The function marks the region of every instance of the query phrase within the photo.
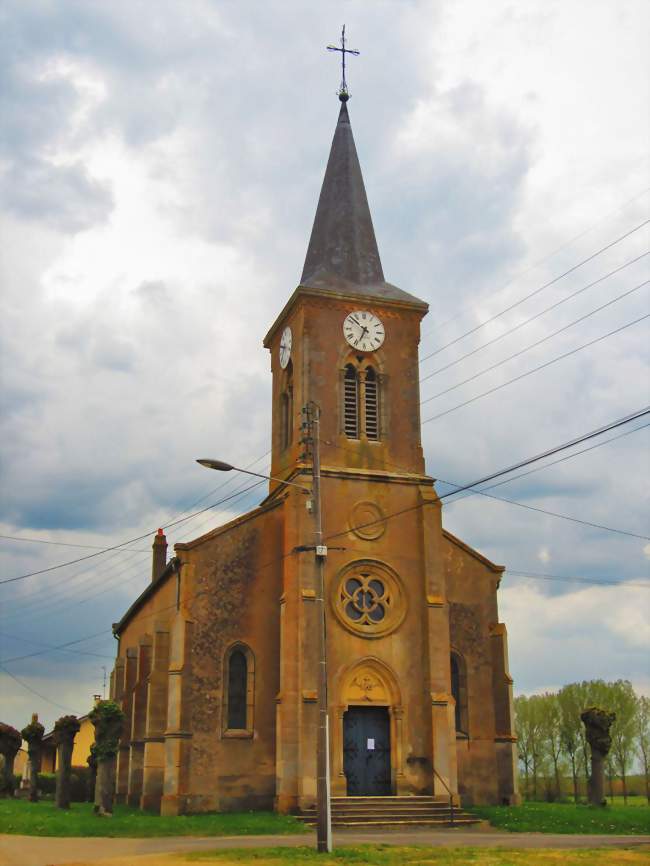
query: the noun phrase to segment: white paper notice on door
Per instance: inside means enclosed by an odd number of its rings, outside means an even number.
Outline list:
[[[368,738],[367,741],[367,749],[370,750],[374,750],[375,748],[375,739],[373,738]]]

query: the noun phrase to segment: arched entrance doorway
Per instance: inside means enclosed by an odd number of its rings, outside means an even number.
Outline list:
[[[333,740],[334,769],[332,791],[337,796],[386,796],[400,793],[400,782],[402,778],[402,710],[400,693],[395,676],[385,663],[374,657],[360,660],[344,671],[339,681],[339,704]]]

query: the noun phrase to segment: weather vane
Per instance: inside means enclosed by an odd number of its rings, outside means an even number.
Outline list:
[[[346,48],[345,31],[345,25],[342,26],[341,47],[333,45],[328,45],[326,50],[341,52],[342,58],[342,78],[340,88],[338,92],[339,99],[343,102],[345,102],[349,99],[350,95],[347,88],[346,77],[346,53],[357,56],[361,53],[358,50]]]

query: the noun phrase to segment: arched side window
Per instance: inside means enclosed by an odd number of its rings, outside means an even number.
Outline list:
[[[367,438],[371,440],[379,440],[379,385],[377,375],[373,367],[368,367],[365,372],[365,392],[364,396],[365,410],[365,433]]]
[[[464,660],[460,654],[456,652],[452,652],[450,657],[451,679],[451,692],[455,702],[455,725],[457,733],[462,733],[469,734],[467,695],[467,687],[466,668]]]
[[[359,382],[358,371],[352,364],[348,364],[345,369],[344,376],[344,430],[345,434],[348,438],[359,439]]]
[[[250,649],[242,644],[236,644],[226,653],[224,665],[223,714],[224,728],[223,735],[229,737],[253,737],[254,687],[254,658]]]
[[[290,361],[286,371],[284,389],[280,397],[280,426],[281,450],[285,450],[291,445],[293,437],[293,393],[292,370]]]

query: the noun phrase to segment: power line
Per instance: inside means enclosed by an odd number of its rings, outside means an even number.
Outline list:
[[[245,495],[246,492],[256,486],[258,484],[254,484],[243,490],[241,485],[233,492],[231,501],[233,501],[241,495]],[[93,581],[108,570],[113,570],[112,564],[106,568],[101,569],[97,572],[90,569],[91,573],[90,581]],[[78,572],[78,573],[67,578],[63,581],[60,582],[70,584],[76,580],[84,574],[88,574],[88,569]],[[233,483],[237,476],[233,476],[224,484],[218,486],[217,488],[210,491],[198,500],[197,502],[202,500],[216,491],[216,489],[220,489],[229,484]],[[26,596],[21,594],[20,599],[29,598],[36,596],[40,596],[41,592],[40,590],[36,590],[32,593]],[[267,453],[258,458],[254,461],[247,465],[254,465],[262,459],[268,455],[268,451]],[[53,596],[57,596],[61,594],[50,592],[49,596],[47,600],[48,602],[52,600]],[[119,570],[116,574],[121,574],[128,570],[129,566],[126,567],[128,568]],[[8,613],[4,616],[0,616],[0,621],[10,615]],[[46,603],[45,608],[46,609],[52,608],[50,607],[52,606]],[[111,572],[112,579],[117,575],[112,571]],[[246,484],[246,480],[244,480],[242,484]],[[194,518],[188,517],[187,520],[193,519]],[[15,612],[12,612],[12,618],[15,614]],[[126,553],[127,552],[133,549],[127,549]],[[204,512],[199,512],[196,514],[200,514]],[[84,582],[84,583],[88,581],[87,578]],[[204,525],[203,523],[199,525]],[[64,598],[67,596],[63,596]],[[114,586],[114,580],[113,583]]]
[[[22,687],[41,699],[66,712],[71,712],[78,716],[77,712],[72,710],[68,707],[63,706],[43,695],[21,680],[8,670],[0,662],[0,669]]]
[[[536,268],[543,263],[585,236],[607,220],[611,216],[623,210],[630,204],[650,192],[649,186],[626,201],[621,205],[608,212],[599,220],[549,253],[534,262],[530,266],[519,272],[508,280],[495,294],[500,294],[517,280]],[[437,325],[423,335],[423,339],[427,339],[433,333],[461,317],[465,313],[474,307],[467,303],[458,313]]]
[[[588,440],[650,414],[650,408],[645,408],[618,419],[603,426],[538,454],[530,458],[525,459],[511,466],[459,487],[455,490],[439,496],[441,500],[497,478],[539,461]],[[417,503],[416,505],[401,509],[377,520],[366,522],[326,536],[323,541],[328,541],[354,531],[368,527],[423,508],[425,503]],[[282,561],[298,551],[292,550],[257,567],[258,572]],[[96,634],[60,645],[57,649],[62,648],[97,637],[102,636],[108,632],[101,632]],[[49,651],[46,650],[23,656],[2,660],[3,664],[44,654]],[[141,618],[160,616],[162,612],[176,608],[178,604],[174,603],[164,608],[156,610]],[[198,592],[184,600],[184,604],[201,594]]]
[[[650,589],[650,583],[635,583],[631,581],[624,580],[620,581],[585,577],[560,575],[542,574],[534,572],[525,572],[507,569],[507,575],[540,580],[575,582],[582,582],[599,585],[610,586],[620,586]]]
[[[132,574],[129,574],[125,579],[116,583],[113,579],[110,584],[99,591],[71,605],[67,603],[67,596],[60,597],[52,599],[52,592],[49,598],[45,600],[45,605],[38,606],[34,609],[33,607],[23,607],[20,611],[19,615],[24,616],[26,610],[30,618],[39,617],[46,613],[50,613],[55,610],[68,606],[76,606],[85,604],[110,591],[117,585],[126,582],[132,578]],[[257,481],[242,490],[241,489],[233,493],[233,499],[246,494],[252,489],[264,483],[263,481]],[[134,564],[132,562],[124,569],[112,573],[112,577],[122,574],[132,568]],[[0,618],[0,620],[5,619],[11,615],[12,620],[17,615],[15,610],[10,613]],[[69,583],[80,575],[77,575],[66,579],[61,583]],[[91,580],[105,572],[103,570],[98,573],[91,574]],[[48,602],[55,600],[53,605]]]
[[[473,488],[519,469],[566,450],[591,439],[650,414],[650,407],[646,407],[573,439],[563,444],[549,449],[530,458],[525,459],[507,468],[503,469],[464,485],[459,486],[456,490],[438,496],[440,500]],[[422,502],[416,505],[408,507],[378,520],[370,521],[334,534],[327,536],[325,540],[330,540],[345,534],[349,531],[353,531],[375,525],[393,517],[416,510],[424,506]]]
[[[588,521],[538,507],[517,501],[487,493],[481,490],[474,490],[471,495],[475,494],[501,502],[517,506],[529,510],[546,515],[576,523],[586,526],[624,535],[643,540],[650,540],[650,536],[643,535],[593,522]],[[446,481],[440,478],[438,480],[445,484],[456,486],[453,482]],[[462,497],[448,504],[454,504],[461,501],[467,497]]]
[[[521,473],[484,489],[483,491],[492,490],[503,485],[520,479],[529,475],[553,466],[600,447],[618,439],[632,434],[649,426],[647,423],[631,430],[628,430],[601,442],[575,452],[567,456],[559,458],[544,465]]]
[[[80,654],[92,656],[100,658],[113,658],[113,656],[109,656],[105,654],[96,653],[89,651],[75,650],[77,651],[64,649],[58,650],[58,647],[29,639],[12,635],[0,631],[0,637],[8,638],[8,639],[46,648],[50,650],[57,650],[63,652],[69,652],[75,654]]]
[[[32,537],[24,537],[0,534],[0,539],[20,542],[37,543],[41,544],[67,547],[88,549],[104,551],[106,549],[99,545],[94,545],[48,540]],[[148,553],[151,551],[131,548],[134,552]]]
[[[104,553],[124,548],[127,545],[148,537],[156,530],[149,530],[148,532],[129,540],[107,547],[100,551],[43,569],[0,581],[0,585],[13,582],[46,573],[84,561],[98,556]],[[167,524],[167,528],[180,524],[225,502],[233,498],[236,494],[232,494],[190,515]]]
[[[456,410],[464,407],[509,385],[522,379],[574,354],[624,330],[648,318],[650,314],[646,314],[590,341],[515,377],[444,411],[421,422],[422,425],[438,419],[447,415]]]
[[[582,322],[606,308],[614,304],[649,284],[650,280],[645,281],[630,289],[567,324],[501,360],[496,362],[461,381],[421,401],[420,405],[425,404],[458,388],[492,371],[502,365],[516,358],[541,345],[556,336],[566,331],[573,326]]]
[[[438,354],[468,336],[474,333],[500,317],[556,283],[560,280],[622,241],[650,223],[650,219],[647,219],[578,263],[535,290],[514,302],[504,309],[485,320],[421,359],[420,363]]]
[[[537,313],[461,356],[420,378],[420,384],[447,370],[461,362],[519,330],[542,316],[572,299],[596,285],[616,274],[650,254],[646,252],[641,255],[629,261],[605,275],[573,292]]]

